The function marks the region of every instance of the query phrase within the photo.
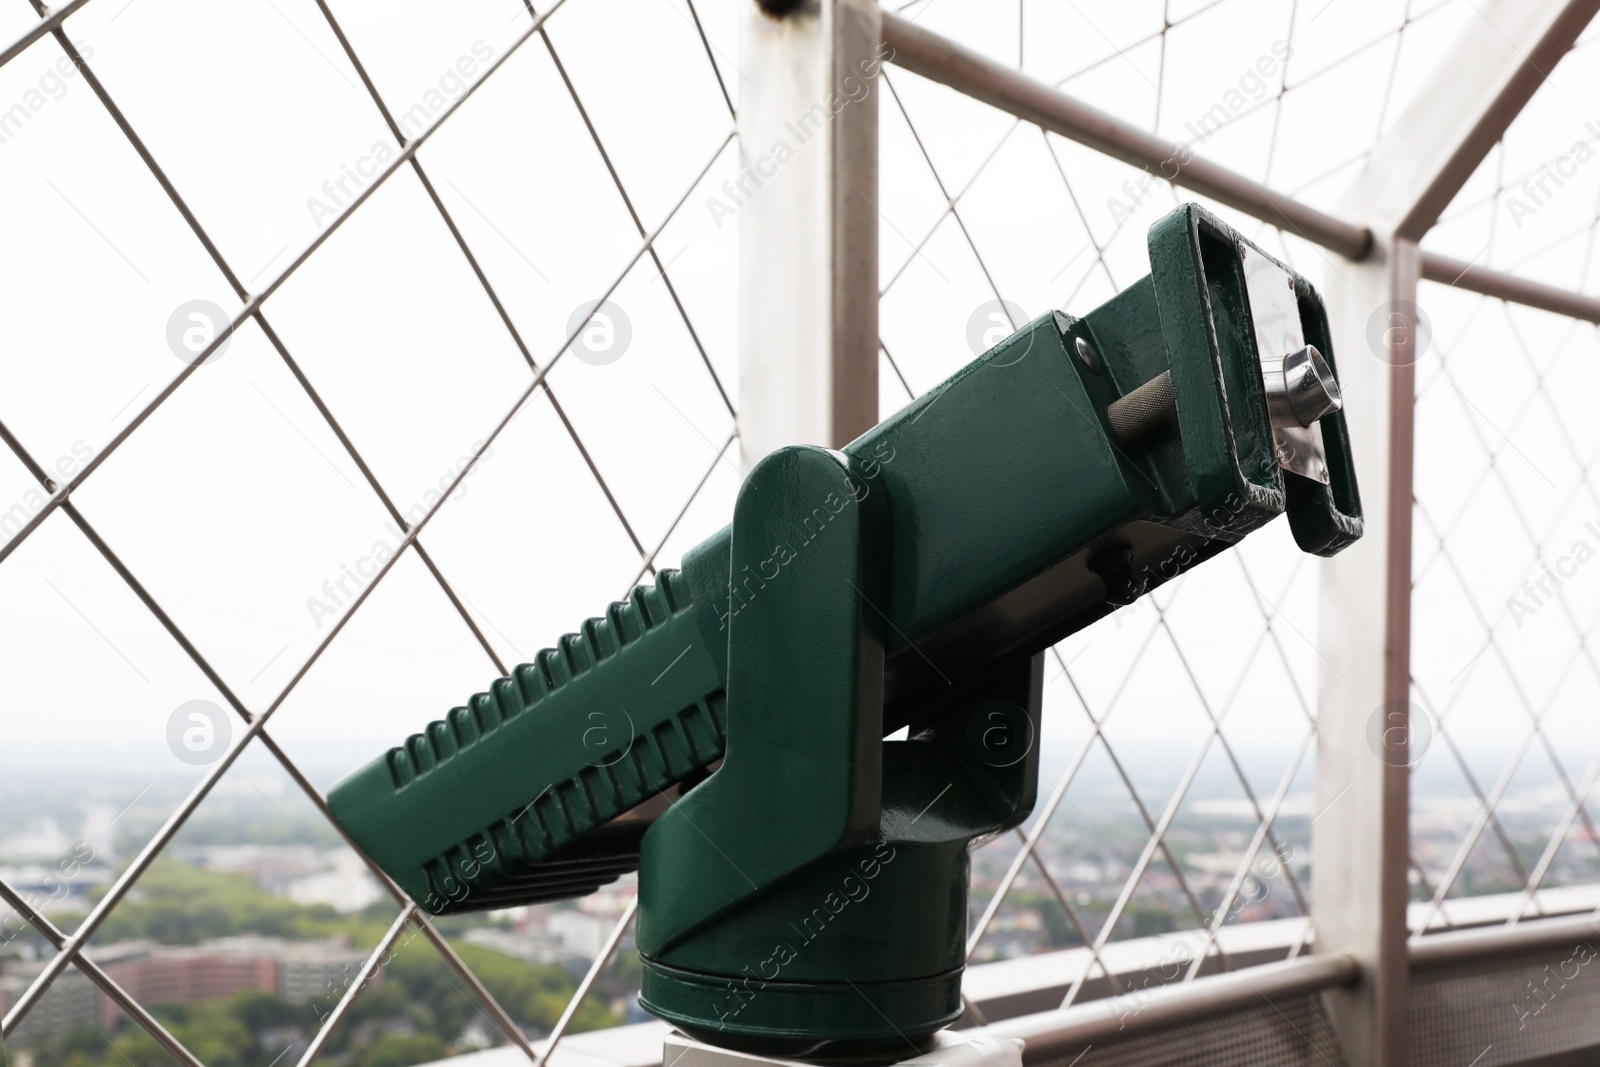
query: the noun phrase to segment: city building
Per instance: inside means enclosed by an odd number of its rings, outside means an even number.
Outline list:
[[[229,997],[250,990],[272,993],[287,1001],[304,1002],[333,993],[338,996],[365,960],[365,953],[336,940],[299,941],[252,935],[211,939],[192,946],[167,946],[148,941],[123,942],[95,948],[91,958],[130,996],[143,1005],[186,1004]],[[108,1031],[123,1023],[126,1014],[79,970],[70,967],[26,1016],[9,1040],[16,1047],[27,1047],[61,1036],[78,1026],[93,1026]],[[0,972],[0,1013],[9,1009],[45,967],[45,961],[9,962]],[[381,972],[374,976],[373,985],[382,982]]]

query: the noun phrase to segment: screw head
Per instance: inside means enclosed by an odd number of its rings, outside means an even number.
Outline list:
[[[1101,369],[1099,355],[1090,341],[1086,337],[1079,335],[1074,342],[1074,351],[1079,361],[1085,368],[1094,373],[1099,373]]]

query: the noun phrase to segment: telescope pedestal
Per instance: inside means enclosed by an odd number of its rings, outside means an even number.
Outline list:
[[[885,491],[866,464],[846,454],[796,445],[773,453],[750,471],[735,507],[729,571],[744,592],[727,613],[726,758],[713,775],[683,793],[641,841],[637,939],[642,965],[640,1005],[690,1036],[761,1055],[884,1064],[903,1058],[961,1016],[972,843],[1015,828],[1033,807],[1037,788],[1044,657],[1015,653],[919,702],[917,720],[904,739],[885,741],[884,648],[892,633],[883,616],[895,560]]]

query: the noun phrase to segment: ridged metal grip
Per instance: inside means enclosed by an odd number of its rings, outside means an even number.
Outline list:
[[[1132,443],[1155,429],[1176,421],[1176,397],[1170,371],[1166,371],[1121,397],[1107,408],[1107,419],[1115,435],[1125,443]]]

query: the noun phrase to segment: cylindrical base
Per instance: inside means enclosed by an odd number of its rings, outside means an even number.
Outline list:
[[[961,1016],[961,968],[930,977],[891,981],[834,983],[767,981],[752,972],[734,976],[689,972],[644,959],[640,1003],[645,1009],[707,1044],[769,1056],[890,1062],[918,1054],[926,1039]]]

